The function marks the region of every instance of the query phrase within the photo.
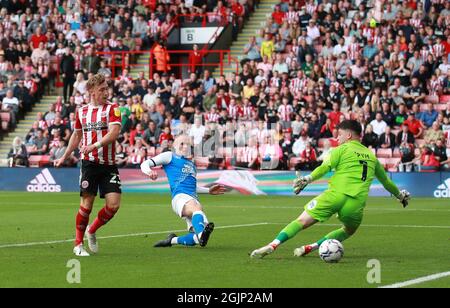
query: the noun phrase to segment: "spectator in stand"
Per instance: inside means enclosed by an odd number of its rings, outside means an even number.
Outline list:
[[[23,143],[20,137],[15,137],[12,144],[12,147],[9,152],[7,158],[8,158],[8,162],[10,167],[27,167],[28,165],[28,155],[26,147]]]
[[[100,68],[100,65],[101,61],[100,57],[96,55],[96,50],[93,48],[89,48],[87,56],[83,57],[83,58],[81,62],[81,67],[83,71],[86,75],[90,73],[96,74]]]
[[[430,128],[436,120],[438,116],[438,112],[434,109],[433,105],[430,101],[427,105],[427,110],[421,113],[421,117],[420,119],[425,126],[425,127]]]
[[[373,132],[379,136],[384,133],[387,126],[386,122],[383,121],[382,113],[378,111],[374,120],[370,122],[373,128]]]
[[[430,146],[431,147],[435,146],[436,142],[439,140],[444,140],[444,134],[440,127],[439,122],[435,121],[430,128],[426,130],[424,134],[424,138],[426,145]]]
[[[282,162],[283,154],[282,150],[280,146],[274,139],[272,136],[266,136],[263,144],[259,148],[259,160],[261,163],[261,168],[264,169],[274,170],[280,167],[280,163]]]
[[[378,140],[378,148],[386,149],[390,149],[393,151],[395,147],[396,143],[395,142],[395,135],[391,132],[391,128],[388,126],[386,126],[385,131],[383,134],[381,134]]]
[[[409,113],[407,120],[406,120],[402,123],[408,125],[409,130],[413,135],[415,139],[421,138],[424,131],[424,127],[421,121],[416,119],[414,113]]]
[[[19,114],[20,108],[19,101],[15,96],[14,98],[13,92],[12,90],[8,90],[5,97],[3,98],[1,106],[1,110],[7,111],[10,113],[11,117],[11,123],[12,127],[15,127],[17,122],[17,118]]]
[[[272,59],[272,55],[275,49],[273,40],[270,33],[266,33],[264,37],[264,41],[263,41],[260,49],[261,57],[263,60],[266,55],[267,59]]]
[[[203,59],[202,61],[203,56],[202,51],[200,51],[197,44],[193,44],[193,51],[189,53],[189,57],[188,61],[190,66],[189,65],[188,73],[194,73],[198,76],[202,75],[203,69],[202,65]]]
[[[420,153],[419,157],[415,159],[415,162],[420,172],[435,172],[439,170],[440,166],[440,164],[432,150],[429,147],[423,146],[420,149]]]
[[[242,147],[237,149],[236,158],[236,165],[237,167],[253,169],[254,170],[258,169],[259,167],[258,153],[257,142],[255,138],[249,138],[248,143],[249,144],[244,147]]]
[[[409,130],[408,124],[403,123],[401,127],[402,129],[398,134],[396,138],[396,144],[399,148],[402,143],[414,144],[415,142],[415,138],[414,136]]]
[[[401,160],[398,166],[399,171],[402,172],[412,172],[414,169],[414,143],[402,142],[399,146],[399,151],[401,156]]]
[[[376,149],[378,145],[378,135],[373,132],[373,126],[369,124],[369,125],[366,126],[366,130],[362,140],[362,144],[367,147],[371,149]]]
[[[171,69],[169,65],[170,60],[170,56],[166,49],[164,41],[160,40],[155,47],[154,46],[153,52],[156,62],[156,71],[161,74],[164,72],[168,72]]]
[[[311,145],[311,143],[307,142],[306,147],[302,152],[300,156],[300,162],[296,168],[297,170],[297,168],[301,170],[314,170],[317,166],[318,165],[317,161],[317,157],[316,153],[314,149]]]
[[[44,136],[44,132],[43,130],[38,128],[36,137],[32,138],[31,143],[32,144],[27,152],[31,155],[43,155],[47,153],[48,149],[48,139]]]
[[[81,72],[77,74],[76,80],[74,84],[74,90],[80,93],[82,96],[87,93],[87,91],[86,86],[87,82],[84,77],[83,72],[82,74]]]

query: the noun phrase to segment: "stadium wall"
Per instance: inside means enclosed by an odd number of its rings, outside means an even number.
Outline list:
[[[239,171],[235,170],[211,171],[201,170],[198,174],[199,185],[207,186],[213,183],[219,183],[231,188],[233,192],[249,195],[292,195],[292,181],[295,176],[294,171]],[[31,168],[0,168],[0,191],[46,192],[78,192],[79,169],[74,168],[68,169],[57,169],[47,168],[43,169]],[[436,172],[434,173],[388,173],[392,180],[402,189],[407,189],[415,196],[441,198],[450,198],[450,172]],[[152,182],[137,169],[120,169],[123,192],[128,193],[138,192],[143,193],[169,193],[168,182],[163,171],[159,169],[160,175],[157,181]],[[327,188],[327,181],[331,173],[322,179],[308,186],[302,195],[316,195],[323,191]],[[370,196],[389,196],[378,181],[374,181],[370,192]]]

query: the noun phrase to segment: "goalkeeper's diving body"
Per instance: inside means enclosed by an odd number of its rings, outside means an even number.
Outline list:
[[[189,233],[179,237],[175,234],[170,234],[167,238],[156,243],[153,247],[168,247],[175,245],[193,246],[197,244],[205,247],[214,228],[214,224],[208,220],[198,199],[197,193],[208,193],[214,195],[224,194],[225,190],[224,186],[215,184],[209,188],[203,187],[197,187],[196,168],[192,160],[191,139],[184,135],[177,137],[173,145],[174,152],[164,152],[152,158],[145,161],[141,164],[141,171],[153,180],[157,180],[158,174],[151,168],[162,166],[168,178],[172,195],[172,209],[178,216],[186,220]]]
[[[355,120],[345,120],[339,124],[338,129],[339,146],[331,151],[322,164],[307,176],[301,176],[294,180],[294,193],[298,194],[310,183],[320,178],[334,169],[334,174],[329,181],[329,186],[327,190],[312,200],[305,206],[304,211],[300,216],[285,227],[271,243],[252,252],[250,257],[261,258],[273,252],[283,243],[292,238],[299,232],[308,228],[318,222],[324,222],[337,213],[343,227],[331,232],[315,243],[294,249],[294,256],[304,256],[319,248],[321,243],[329,239],[335,239],[341,242],[349,238],[356,232],[362,221],[363,213],[371,184],[375,176],[379,180],[386,190],[393,194],[406,208],[411,194],[404,190],[400,191],[394,183],[388,178],[384,169],[372,151],[360,143],[361,125]]]

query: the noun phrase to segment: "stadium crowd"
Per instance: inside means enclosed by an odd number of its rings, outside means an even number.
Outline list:
[[[16,138],[9,156],[13,161],[22,154],[21,164],[26,165],[32,156],[49,156],[48,164],[62,155],[73,130],[77,106],[87,103],[86,82],[90,75],[100,72],[106,75],[110,89],[110,101],[119,105],[122,115],[122,131],[117,147],[117,161],[120,167],[138,167],[146,158],[170,149],[173,139],[179,134],[189,134],[192,138],[198,166],[204,168],[299,169],[309,170],[320,164],[331,148],[337,146],[337,125],[344,119],[357,119],[363,128],[362,143],[374,150],[388,171],[427,171],[450,170],[450,2],[443,0],[422,1],[376,0],[317,1],[313,0],[284,0],[277,5],[258,36],[250,38],[243,51],[240,74],[213,76],[209,70],[192,70],[188,79],[179,78],[166,62],[149,80],[142,73],[134,80],[127,69],[113,78],[108,57],[94,51],[133,50],[158,46],[164,49],[164,40],[176,14],[214,12],[220,18],[228,18],[238,29],[257,4],[249,1],[169,1],[147,0],[114,1],[100,10],[78,1],[38,1],[35,7],[22,0],[0,1],[0,31],[1,35],[0,56],[0,74],[5,81],[0,83],[1,109],[9,113],[13,125],[42,95],[52,82],[57,62],[64,84],[64,92],[45,114],[37,114],[36,121],[25,139]],[[76,152],[67,162],[67,166],[77,165],[79,156]],[[23,92],[31,97],[26,103]]]

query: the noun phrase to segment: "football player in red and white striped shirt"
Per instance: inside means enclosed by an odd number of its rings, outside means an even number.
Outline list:
[[[104,75],[98,74],[91,77],[86,84],[90,97],[90,104],[80,107],[76,115],[75,128],[64,156],[54,163],[56,167],[60,167],[82,141],[82,146],[80,152],[82,156],[82,162],[80,178],[80,188],[81,204],[76,219],[76,238],[73,253],[78,256],[89,256],[83,245],[85,231],[88,239],[89,249],[94,253],[98,253],[98,247],[96,239],[96,231],[114,217],[120,206],[121,186],[118,170],[115,164],[115,144],[120,132],[121,124],[121,113],[117,105],[110,104],[107,100],[108,94],[108,87]],[[98,190],[101,198],[105,198],[106,204],[99,212],[93,223],[88,227],[89,217]]]

